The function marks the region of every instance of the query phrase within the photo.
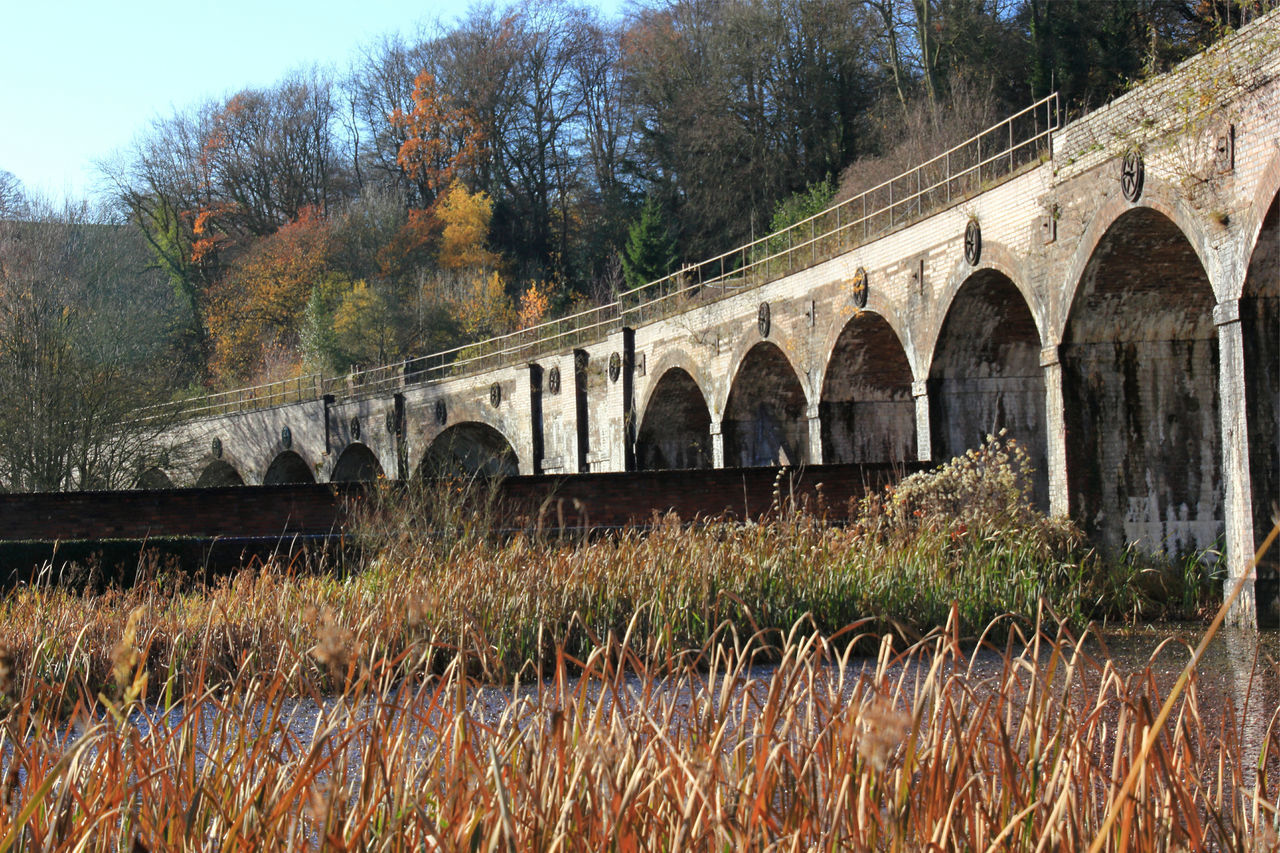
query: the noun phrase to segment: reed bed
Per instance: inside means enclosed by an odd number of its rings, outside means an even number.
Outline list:
[[[60,688],[30,679],[0,729],[0,849],[59,850],[261,849],[700,850],[1081,850],[1094,840],[1110,810],[1122,815],[1102,841],[1111,850],[1275,849],[1279,787],[1270,770],[1280,758],[1280,738],[1271,715],[1261,749],[1248,756],[1237,733],[1254,706],[1212,720],[1201,711],[1194,679],[1140,767],[1133,796],[1118,796],[1163,697],[1153,670],[1122,674],[1049,618],[991,651],[965,652],[955,610],[947,626],[906,647],[871,633],[879,654],[866,660],[802,622],[787,634],[778,657],[773,639],[738,634],[726,623],[704,647],[674,657],[635,641],[633,631],[603,639],[584,661],[559,654],[549,678],[483,689],[469,676],[463,656],[424,643],[405,651],[422,677],[404,678],[402,661],[375,655],[367,667],[355,667],[338,695],[315,695],[308,701],[291,701],[295,673],[239,677],[213,687],[198,683],[161,706],[140,703],[148,676],[141,634],[123,637],[116,650],[121,682],[110,696],[77,698],[69,718],[56,720],[44,713]]]
[[[570,540],[534,529],[496,537],[494,530],[506,527],[483,484],[436,484],[413,493],[383,492],[368,500],[357,529],[363,556],[345,571],[299,558],[270,560],[209,584],[190,584],[181,574],[143,566],[133,587],[96,593],[45,583],[17,587],[0,602],[0,668],[49,683],[74,684],[92,696],[109,686],[115,666],[111,653],[133,617],[144,634],[150,696],[188,692],[192,684],[290,672],[295,695],[306,678],[320,679],[325,690],[341,687],[333,662],[366,661],[373,650],[393,660],[424,642],[458,651],[470,673],[503,683],[520,670],[548,671],[558,650],[585,659],[600,638],[629,629],[637,645],[671,654],[703,646],[726,621],[740,633],[771,639],[780,654],[783,633],[802,618],[826,636],[869,617],[878,631],[913,639],[946,622],[954,607],[962,634],[972,637],[1002,614],[1033,619],[1042,599],[1077,630],[1089,621],[1195,615],[1216,606],[1221,594],[1203,559],[1147,564],[1125,554],[1106,559],[1089,548],[1073,525],[1030,509],[1024,452],[995,436],[985,446],[928,474],[916,475],[853,508],[848,524],[828,524],[825,506],[798,508],[789,501],[780,475],[773,513],[752,524],[656,518],[648,529]]]
[[[1155,725],[1164,695],[1157,667],[1121,673],[1076,636],[1096,616],[1122,618],[1202,605],[1214,592],[1196,563],[1165,570],[1090,552],[1074,528],[1029,509],[1020,448],[995,438],[980,450],[856,506],[849,524],[828,524],[824,507],[790,506],[781,478],[773,515],[754,525],[657,519],[650,530],[569,541],[534,530],[501,535],[489,493],[446,484],[395,504],[374,498],[359,529],[364,558],[348,571],[275,560],[206,586],[149,567],[136,587],[95,594],[39,584],[12,590],[0,606],[0,850],[159,849],[1079,849],[1101,833],[1107,849],[1275,849],[1280,738],[1263,690],[1234,711],[1203,713],[1194,676],[1165,723]],[[1134,794],[1120,789],[1136,767]],[[1240,734],[1262,729],[1261,745]]]

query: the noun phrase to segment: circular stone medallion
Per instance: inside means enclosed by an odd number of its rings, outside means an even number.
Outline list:
[[[359,441],[361,437],[361,425],[358,417],[353,417],[350,422],[350,434],[353,441]]]
[[[223,453],[223,446],[220,438],[216,437],[212,439],[211,446],[211,453],[216,458],[221,458]]]
[[[966,227],[964,238],[964,252],[966,260],[971,266],[975,266],[980,262],[982,247],[982,242],[980,225],[976,219],[970,219]]]
[[[548,373],[547,378],[547,390],[552,395],[559,395],[561,388],[561,375],[558,366],[553,366]]]
[[[292,435],[291,430],[287,425],[281,429],[280,438],[282,446],[287,449],[291,448],[292,444]]]
[[[620,376],[621,372],[621,358],[618,352],[614,351],[610,356],[608,369],[610,380],[616,383]]]
[[[1132,149],[1124,155],[1121,170],[1121,186],[1124,197],[1131,202],[1136,202],[1141,196],[1143,189],[1145,174],[1145,165],[1141,154],[1137,149]]]
[[[447,407],[445,401],[442,399],[437,399],[435,403],[434,410],[435,418],[438,425],[444,425],[447,420]]]
[[[868,293],[867,274],[864,268],[859,267],[856,271],[850,283],[850,289],[854,306],[860,310],[866,307],[868,299]]]
[[[771,329],[771,310],[768,302],[762,302],[758,309],[757,322],[760,335],[765,338],[769,336]]]
[[[489,398],[492,407],[496,408],[500,406],[502,398],[502,391],[500,383],[494,382],[490,388]]]

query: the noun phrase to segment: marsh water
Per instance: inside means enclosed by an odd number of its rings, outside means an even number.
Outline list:
[[[431,749],[433,737],[425,724],[464,705],[475,722],[493,724],[510,714],[525,724],[555,709],[563,696],[577,698],[578,688],[592,705],[600,698],[606,707],[617,703],[626,712],[662,706],[678,710],[673,719],[688,721],[687,711],[726,701],[719,711],[729,717],[752,716],[779,669],[774,663],[745,668],[724,695],[717,680],[707,676],[661,679],[646,686],[640,677],[625,673],[614,686],[568,678],[562,686],[548,680],[519,686],[472,685],[461,700],[450,699],[412,724],[424,753]],[[1207,747],[1216,749],[1229,728],[1233,733],[1224,741],[1235,745],[1227,760],[1238,760],[1247,784],[1254,778],[1259,756],[1280,706],[1280,631],[1224,630],[1212,641],[1200,661],[1193,684]],[[1087,635],[1079,647],[1087,660],[1078,668],[1077,693],[1070,694],[1087,703],[1096,696],[1096,685],[1107,668],[1139,690],[1146,686],[1153,703],[1166,697],[1186,665],[1206,628],[1200,624],[1158,626],[1121,633]],[[373,699],[352,708],[335,698],[285,700],[273,709],[263,708],[237,715],[271,730],[268,737],[275,741],[287,739],[302,749],[337,721],[355,722],[385,711]],[[968,649],[949,665],[966,670],[968,682],[978,697],[1000,689],[1008,659],[997,649]],[[861,677],[876,672],[875,657],[853,658],[843,668],[833,664],[818,666],[816,678],[837,686],[832,695],[849,697]],[[133,720],[143,733],[153,725],[168,727],[192,723],[188,710],[177,708],[167,715],[158,708]],[[887,668],[890,680],[923,678],[931,659],[926,654]],[[214,736],[216,714],[200,714],[200,741]],[[1031,661],[1029,650],[1015,650]],[[1047,652],[1038,662],[1047,665]]]

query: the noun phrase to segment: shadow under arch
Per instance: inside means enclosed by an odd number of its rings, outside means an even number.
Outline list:
[[[726,467],[743,467],[805,464],[808,460],[808,424],[806,416],[807,398],[796,372],[780,347],[768,340],[754,345],[743,358],[734,377],[725,406],[721,427],[724,444],[724,463]]]
[[[241,486],[245,484],[243,478],[237,469],[227,461],[220,459],[214,459],[207,464],[200,474],[195,483],[195,488],[210,488],[236,486]]]
[[[152,467],[143,471],[137,479],[136,488],[144,490],[151,490],[174,489],[175,485],[169,475],[161,469],[156,467]]]
[[[427,449],[419,465],[417,477],[424,478],[462,476],[511,477],[519,474],[518,457],[509,441],[496,428],[477,421],[467,421],[450,426],[438,434]]]
[[[384,469],[374,453],[367,445],[357,442],[352,442],[345,447],[339,456],[330,478],[330,482],[372,482],[384,476]]]
[[[1244,355],[1245,403],[1248,435],[1248,460],[1252,500],[1254,547],[1259,547],[1272,527],[1272,506],[1280,492],[1280,192],[1276,193],[1266,210],[1247,269],[1239,306]],[[1280,559],[1274,546],[1265,558],[1267,570],[1273,574],[1280,569]]]
[[[663,373],[651,391],[637,435],[636,446],[637,466],[642,470],[679,469],[703,469],[712,467],[710,427],[711,419],[705,397],[693,377],[683,368],[671,367]]]
[[[1224,529],[1217,336],[1213,318],[1215,294],[1195,247],[1171,217],[1152,207],[1133,207],[1113,220],[1084,267],[1065,326],[1061,349],[1068,491],[1070,513],[1095,540],[1114,549],[1134,542],[1149,550],[1176,553],[1212,547]]]
[[[297,451],[287,450],[277,455],[272,461],[266,471],[263,478],[263,485],[298,484],[317,482],[311,468]]]
[[[1079,302],[1089,268],[1094,266],[1099,257],[1106,254],[1114,240],[1113,229],[1121,219],[1137,213],[1166,220],[1188,249],[1187,259],[1193,258],[1198,269],[1205,270],[1205,259],[1211,251],[1203,239],[1201,228],[1188,203],[1149,170],[1146,174],[1142,198],[1137,204],[1124,199],[1118,188],[1097,207],[1089,218],[1066,267],[1058,288],[1059,310],[1054,313],[1058,342],[1066,337],[1066,328]],[[1053,340],[1053,334],[1046,333],[1045,340]]]
[[[1004,431],[1027,450],[1032,468],[1032,498],[1039,508],[1048,509],[1047,451],[1044,372],[1040,364],[1042,342],[1036,321],[1020,290],[1008,276],[994,268],[973,271],[957,291],[941,327],[931,363],[928,383],[932,450],[933,461],[946,461],[980,445],[987,435]]]
[[[917,458],[915,404],[912,394],[913,373],[904,347],[890,324],[879,314],[864,311],[851,318],[842,330],[831,353],[824,375],[820,406],[823,458],[824,463],[894,462]]]

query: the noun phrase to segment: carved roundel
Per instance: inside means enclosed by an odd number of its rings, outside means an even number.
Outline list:
[[[385,418],[385,427],[388,434],[395,435],[397,432],[396,418],[393,412],[387,412]]]
[[[447,420],[447,407],[445,401],[442,399],[437,399],[435,403],[434,410],[435,419],[438,425],[444,425]]]
[[[292,444],[292,436],[291,429],[287,426],[285,426],[281,429],[280,438],[282,446],[287,449],[291,448]]]
[[[550,394],[555,395],[559,395],[561,388],[561,374],[558,366],[553,366],[549,371],[547,377],[547,389]]]
[[[1142,194],[1145,174],[1145,165],[1141,154],[1137,149],[1132,149],[1125,154],[1121,168],[1121,186],[1124,197],[1131,202],[1136,202]]]
[[[611,382],[617,382],[621,374],[621,357],[617,351],[610,354],[608,369],[609,375]]]
[[[350,422],[350,433],[352,441],[359,441],[361,438],[361,425],[358,417],[353,417]]]
[[[976,219],[970,219],[965,229],[964,242],[964,252],[966,260],[971,266],[975,266],[980,262],[982,247],[982,242],[980,225]]]
[[[494,382],[491,386],[489,392],[489,398],[492,407],[496,408],[500,406],[502,399],[502,391],[501,386],[498,382]]]
[[[760,335],[765,338],[769,336],[771,329],[771,310],[768,302],[762,302],[758,309],[757,322]]]
[[[867,274],[864,268],[859,267],[856,271],[850,283],[850,287],[853,303],[856,308],[860,310],[866,307],[868,299],[868,293]]]
[[[223,453],[223,446],[219,437],[213,437],[211,444],[211,453],[216,458],[221,458]]]

